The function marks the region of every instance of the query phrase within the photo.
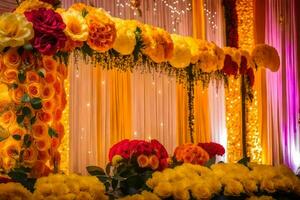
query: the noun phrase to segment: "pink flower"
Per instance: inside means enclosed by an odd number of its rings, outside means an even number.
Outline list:
[[[66,26],[63,21],[61,16],[57,13],[51,9],[41,8],[37,10],[32,10],[24,13],[28,21],[32,22],[35,33],[35,36],[33,40],[33,47],[40,51],[43,55],[51,55],[55,54],[58,50],[63,48],[67,39],[67,38],[63,31]]]

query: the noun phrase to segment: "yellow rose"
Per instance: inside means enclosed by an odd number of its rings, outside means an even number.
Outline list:
[[[192,56],[191,53],[189,46],[185,40],[183,36],[173,34],[171,35],[174,45],[173,55],[172,57],[169,61],[169,62],[173,67],[178,68],[184,68],[188,66],[190,64]]]
[[[257,184],[255,180],[247,179],[242,182],[246,193],[252,193],[257,192],[258,189]]]
[[[11,84],[16,82],[18,77],[18,70],[16,69],[11,69],[9,68],[5,70],[3,74],[3,80],[5,83],[9,83]]]
[[[24,15],[16,13],[5,13],[0,16],[0,52],[3,48],[8,47],[15,47],[22,46],[32,39],[34,35],[33,27],[31,23],[27,21]]]
[[[198,62],[200,53],[199,49],[200,41],[197,39],[195,39],[191,37],[186,37],[185,40],[188,44],[191,50],[191,55],[192,55],[191,59],[191,63],[194,64]]]
[[[275,48],[265,44],[258,44],[253,50],[251,54],[252,57],[255,63],[258,67],[262,67],[267,68],[274,72],[278,71],[280,66],[280,58],[276,49]]]
[[[171,196],[173,191],[172,185],[168,182],[160,182],[154,189],[154,193],[163,198],[166,198]]]
[[[6,67],[11,68],[18,68],[20,66],[21,62],[21,58],[18,53],[17,50],[17,48],[10,48],[8,51],[3,54],[3,63]]]
[[[14,12],[15,13],[20,13],[22,14],[27,11],[34,10],[41,8],[45,8],[49,9],[53,8],[52,5],[49,4],[42,1],[36,0],[27,0],[25,1],[24,1],[18,6]]]
[[[231,179],[229,179],[225,181],[224,195],[227,196],[238,196],[245,191],[244,190],[244,189],[242,184],[238,181]]]
[[[177,186],[177,188],[176,186],[173,192],[173,196],[175,200],[188,200],[190,199],[190,195],[188,190],[180,187],[181,186]]]
[[[116,38],[113,45],[113,49],[123,55],[130,55],[133,51],[135,47],[136,44],[135,31],[137,27],[136,22],[133,20],[123,20],[118,18],[114,18],[114,20],[116,27]]]
[[[6,84],[0,84],[0,113],[6,105],[11,101],[11,98],[9,94],[8,88]]]
[[[88,27],[86,22],[82,15],[82,13],[74,9],[70,9],[67,11],[62,13],[61,15],[65,24],[66,24],[66,28],[64,30],[65,34],[70,37],[71,40],[76,41],[86,41],[88,37]]]
[[[112,160],[112,165],[115,166],[120,162],[123,160],[122,156],[118,155],[115,155]]]
[[[212,196],[213,195],[209,187],[207,187],[203,181],[199,182],[201,181],[198,182],[194,185],[193,185],[191,189],[193,197],[195,197],[197,199],[210,199]]]
[[[1,125],[5,126],[3,127],[8,127],[13,124],[16,120],[16,114],[11,110],[9,110],[1,114],[0,121]]]

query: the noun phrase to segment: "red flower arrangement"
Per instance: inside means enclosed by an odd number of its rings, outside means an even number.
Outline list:
[[[163,145],[156,140],[152,140],[149,142],[141,140],[131,140],[125,139],[114,145],[112,147],[109,152],[109,159],[111,163],[116,155],[123,157],[121,158],[123,159],[132,161],[136,161],[141,168],[150,168],[153,170],[161,170],[165,169],[168,165],[167,161],[168,157],[168,154],[166,150]]]
[[[225,150],[223,146],[217,143],[211,142],[209,143],[198,143],[198,146],[204,149],[209,155],[209,157],[210,159],[216,156],[216,155],[223,156],[225,154]]]
[[[241,74],[246,74],[248,67],[247,58],[245,56],[241,56],[241,60],[239,72]]]
[[[33,41],[33,47],[37,49],[40,52],[45,55],[54,55],[58,50],[64,48],[67,38],[63,31],[66,26],[63,21],[60,15],[54,11],[50,9],[40,8],[40,9],[27,12],[24,13],[28,21],[32,22],[35,34]]]
[[[232,75],[236,76],[238,73],[239,67],[237,63],[233,61],[230,55],[226,55],[225,58],[224,62],[224,66],[222,70],[226,75]]]

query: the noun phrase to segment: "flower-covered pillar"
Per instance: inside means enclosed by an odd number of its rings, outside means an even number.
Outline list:
[[[12,13],[6,13],[1,16],[0,66],[0,85],[1,89],[0,122],[0,167],[1,171],[6,172],[18,168],[22,168],[25,172],[29,172],[32,177],[39,177],[59,170],[60,156],[58,149],[64,135],[64,127],[61,121],[63,112],[66,105],[66,93],[64,87],[64,81],[67,76],[67,68],[63,61],[67,61],[65,57],[56,53],[64,47],[67,37],[64,32],[66,26],[63,21],[60,15],[52,10],[50,4],[37,1],[35,5],[25,2]]]

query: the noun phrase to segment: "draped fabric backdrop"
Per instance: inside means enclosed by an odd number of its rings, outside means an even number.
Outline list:
[[[11,11],[17,6],[16,1],[12,0],[1,0],[0,9],[0,13],[7,12]]]
[[[211,140],[218,143],[222,144],[226,150],[227,142],[227,135],[225,109],[225,92],[224,85],[223,81],[213,81],[209,85],[209,108],[210,118],[211,136]],[[223,47],[225,39],[224,18],[222,0],[205,0],[204,3],[205,27],[206,27],[206,40],[215,42],[218,46]],[[224,158],[225,160],[227,156],[225,154]]]
[[[160,73],[146,74],[136,70],[132,73],[126,73],[115,70],[109,71],[103,70],[99,67],[88,66],[79,58],[77,64],[70,64],[71,93],[70,98],[71,105],[70,122],[70,157],[71,171],[85,173],[85,167],[89,165],[99,165],[104,166],[107,162],[107,158],[109,147],[122,139],[128,138],[145,139],[157,139],[164,144],[171,154],[179,141],[177,134],[184,134],[178,130],[177,121],[186,124],[186,119],[181,114],[179,120],[176,117],[180,111],[186,112],[186,100],[178,101],[178,99],[182,99],[187,97],[187,95],[182,95],[175,90],[179,87],[174,78]],[[97,7],[101,7],[108,11],[113,16],[129,19],[135,18],[146,23],[161,27],[172,33],[173,32],[184,35],[191,35],[192,31],[192,15],[191,11],[186,11],[180,15],[176,15],[161,1],[142,1],[141,7],[142,13],[142,18],[125,4],[129,1],[121,0],[114,0],[110,1],[80,1]],[[180,10],[187,8],[191,1],[180,1],[177,7]],[[63,1],[63,7],[67,8],[74,3],[79,1],[69,0]],[[170,5],[175,2],[167,1]]]
[[[266,0],[266,43],[267,43],[273,46],[278,50],[281,60],[281,68],[277,73],[267,72],[267,102],[268,132],[270,149],[270,153],[273,157],[273,163],[277,164],[283,162],[291,167],[295,170],[300,166],[300,139],[299,124],[297,121],[299,117],[299,89],[297,88],[299,80],[297,75],[299,68],[297,68],[297,48],[295,20],[296,13],[295,0],[286,1],[276,0]]]

